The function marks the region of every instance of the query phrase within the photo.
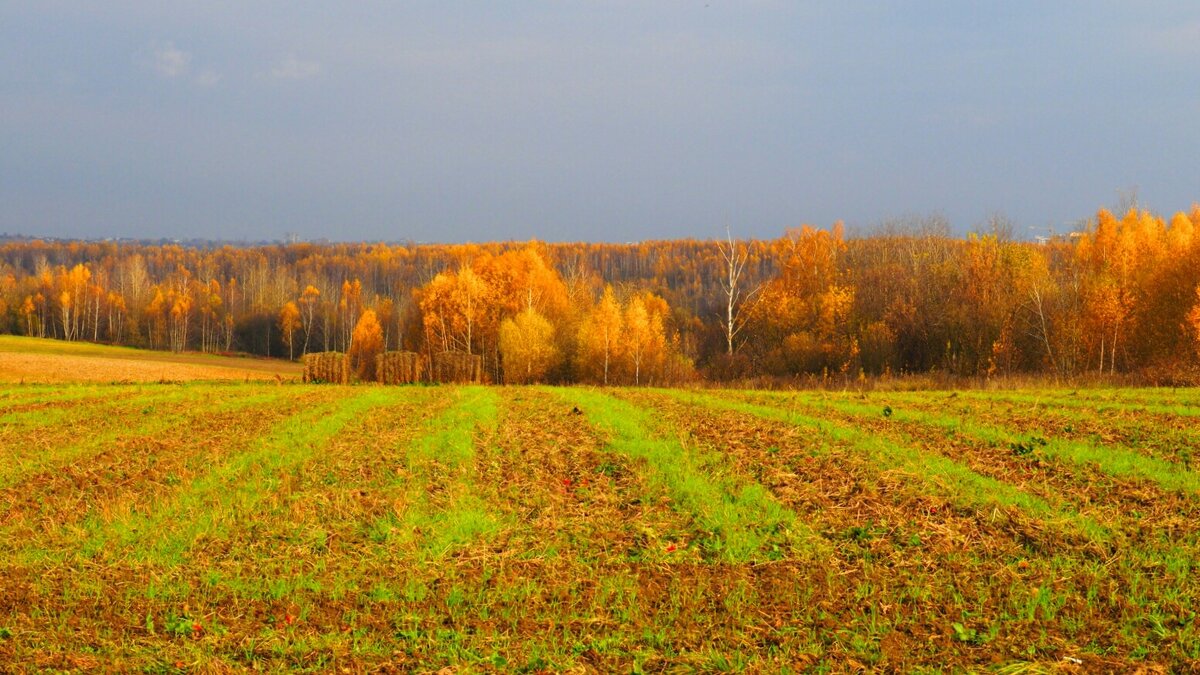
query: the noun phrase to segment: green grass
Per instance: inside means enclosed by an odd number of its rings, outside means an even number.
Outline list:
[[[1082,415],[1092,415],[1116,412],[1148,413],[1189,418],[1200,416],[1200,398],[1186,394],[1174,394],[1167,396],[1152,393],[1141,399],[1136,393],[1129,396],[1106,394],[1096,390],[1067,391],[1063,390],[1008,391],[1002,390],[993,392],[969,391],[955,392],[957,396],[971,400],[1019,403],[1029,405],[1032,412],[1039,408],[1067,409]],[[893,396],[897,400],[921,400],[928,398],[921,394],[899,393]]]
[[[1045,443],[1039,442],[1037,451],[1048,457],[1080,464],[1094,465],[1107,474],[1118,477],[1132,477],[1151,481],[1166,489],[1200,494],[1200,475],[1175,463],[1153,458],[1129,449],[1066,439],[1038,437]],[[960,434],[994,446],[1004,446],[1016,442],[1027,441],[1030,434],[1019,430],[976,422],[964,415],[926,412],[897,405],[890,416],[897,422],[911,422],[936,428],[949,433]],[[806,397],[798,399],[807,407],[829,406],[834,409],[862,417],[879,417],[881,409],[879,405],[870,405],[835,396],[821,399]]]
[[[574,388],[555,390],[567,401],[583,410],[588,420],[609,434],[609,451],[642,461],[651,477],[651,484],[664,490],[671,500],[698,522],[702,533],[700,546],[714,557],[734,562],[779,558],[800,553],[819,554],[818,537],[791,512],[782,506],[761,485],[735,476],[720,457],[704,453],[693,447],[685,447],[675,438],[656,436],[649,432],[650,421],[646,412],[618,399],[596,391]]]
[[[457,391],[456,401],[440,415],[426,425],[422,433],[406,448],[404,481],[387,486],[389,490],[402,493],[405,507],[402,515],[391,513],[371,525],[372,536],[384,544],[417,545],[422,558],[437,558],[497,531],[502,525],[501,519],[491,511],[477,490],[474,466],[477,438],[488,444],[495,431],[498,399],[494,391],[480,386]],[[436,485],[439,497],[436,503],[429,495]]]
[[[47,453],[35,443],[25,442],[6,453],[5,462],[0,468],[0,488],[12,486],[29,474],[54,468],[141,438],[151,438],[170,433],[171,429],[198,417],[217,412],[253,405],[279,395],[271,390],[252,390],[234,385],[198,388],[186,385],[177,385],[167,388],[130,388],[113,389],[114,395],[104,397],[97,395],[92,405],[33,412],[22,415],[23,419],[11,418],[9,430],[47,428],[56,433],[64,431],[68,432],[53,453]],[[201,393],[216,396],[215,404],[198,407],[193,403]],[[80,433],[72,430],[77,423],[94,429],[89,433]]]
[[[872,462],[885,469],[899,468],[963,508],[990,510],[996,507],[1016,508],[1070,534],[1098,543],[1108,543],[1113,535],[1106,527],[1036,496],[988,476],[982,475],[950,457],[894,442],[833,421],[771,406],[765,406],[714,396],[676,393],[682,400],[741,412],[808,428],[833,441],[847,443],[867,455]]]
[[[289,419],[266,436],[252,440],[249,446],[226,463],[196,479],[178,500],[146,517],[137,517],[118,523],[106,523],[97,528],[97,536],[82,548],[84,555],[99,553],[110,546],[130,549],[134,560],[173,564],[182,563],[185,552],[201,538],[207,541],[226,539],[232,530],[256,514],[265,499],[279,484],[292,468],[315,457],[332,438],[365,412],[387,401],[387,392],[378,388],[355,393],[342,400],[306,411]]]

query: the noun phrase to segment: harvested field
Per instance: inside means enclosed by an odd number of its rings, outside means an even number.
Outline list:
[[[0,382],[14,383],[139,382],[211,380],[258,380],[298,378],[302,372],[300,365],[277,360],[232,357],[190,353],[178,354],[55,340],[9,336],[0,336]]]
[[[1200,476],[1191,470],[1197,392],[1122,390],[854,394],[466,386],[313,386],[271,383],[0,385],[0,661],[18,669],[216,671],[237,669],[643,672],[826,670],[1186,671],[1200,668],[1200,635],[1193,620],[1200,601]]]

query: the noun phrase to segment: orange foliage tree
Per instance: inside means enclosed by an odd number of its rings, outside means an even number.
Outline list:
[[[1187,315],[1187,323],[1193,339],[1193,346],[1195,347],[1197,355],[1200,355],[1200,284],[1195,288],[1195,303]]]
[[[376,377],[376,356],[384,351],[383,333],[375,312],[367,308],[362,314],[353,329],[351,343],[348,355],[351,360],[351,367],[362,381],[374,381]]]

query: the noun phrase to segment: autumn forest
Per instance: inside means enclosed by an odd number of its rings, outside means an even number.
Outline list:
[[[799,377],[841,381],[865,377],[933,373],[970,378],[1028,373],[1060,377],[1123,374],[1165,382],[1195,379],[1200,327],[1200,205],[1191,210],[1166,217],[1134,208],[1120,214],[1101,209],[1077,232],[1033,242],[1018,240],[1002,220],[965,237],[952,236],[946,223],[936,217],[887,227],[865,236],[847,236],[842,226],[793,228],[774,241],[662,241],[633,244],[492,243],[475,245],[296,244],[249,247],[203,247],[104,242],[10,241],[0,246],[0,332],[181,351],[236,352],[295,359],[309,352],[346,351],[359,379],[373,380],[376,353],[408,350],[430,360],[443,353],[478,356],[484,381],[666,385],[701,379],[725,381],[760,378],[783,382]]]

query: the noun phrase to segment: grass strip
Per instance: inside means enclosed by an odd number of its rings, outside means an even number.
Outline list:
[[[983,510],[998,507],[1015,508],[1059,530],[1099,544],[1107,544],[1112,540],[1113,532],[1091,519],[1069,511],[1057,509],[1044,500],[1006,483],[981,474],[946,456],[895,443],[832,421],[802,414],[798,412],[716,396],[677,391],[668,391],[674,396],[686,402],[731,410],[809,428],[835,441],[846,443],[863,452],[882,468],[899,468],[937,489],[953,502],[960,506]]]
[[[766,487],[735,474],[719,453],[707,453],[685,446],[676,438],[656,437],[649,431],[652,412],[595,390],[576,388],[551,390],[564,400],[582,410],[588,421],[609,436],[607,451],[642,461],[650,473],[648,483],[652,488],[665,490],[677,508],[690,515],[702,533],[701,547],[710,556],[730,562],[742,562],[789,557],[797,553],[808,555],[828,553],[824,540],[807,525],[798,521],[794,513],[777,502]]]
[[[1080,465],[1094,465],[1106,474],[1116,477],[1130,477],[1150,481],[1167,490],[1196,494],[1200,492],[1200,476],[1179,464],[1147,456],[1129,449],[1108,445],[1099,445],[1083,441],[1049,438],[1044,445],[1039,444],[1038,451],[1048,457]],[[1016,430],[972,421],[961,415],[931,413],[915,409],[893,408],[890,418],[899,422],[911,422],[964,435],[995,446],[1027,441],[1026,437]],[[841,411],[861,417],[877,416],[881,414],[880,406],[841,400],[837,396],[821,399],[822,403]],[[807,405],[816,405],[811,400]]]
[[[69,464],[133,438],[157,436],[206,414],[211,410],[231,411],[281,395],[277,392],[250,396],[231,396],[231,387],[210,387],[203,385],[183,385],[167,389],[147,390],[131,398],[105,402],[98,406],[87,406],[80,410],[70,407],[55,415],[38,419],[38,430],[53,426],[55,435],[74,435],[69,443],[47,452],[37,429],[21,433],[35,436],[40,442],[32,443],[24,440],[20,449],[5,452],[5,461],[0,468],[0,489],[10,488],[31,474],[51,467]],[[220,402],[207,409],[185,405],[196,397],[197,390],[202,390]],[[54,424],[58,414],[64,415],[61,429]],[[96,421],[104,421],[99,429],[91,428]]]
[[[1038,406],[1070,409],[1098,414],[1108,411],[1116,411],[1128,413],[1148,413],[1179,417],[1200,417],[1200,406],[1189,402],[1165,403],[1094,397],[1072,391],[1047,390],[1034,393],[1022,393],[1006,391],[966,391],[954,392],[957,396],[945,396],[946,401],[956,397],[977,401],[1004,402],[1028,404],[1035,410]],[[895,400],[908,401],[929,400],[929,392],[903,392],[895,395],[887,395]]]
[[[400,493],[398,507],[372,524],[370,528],[372,540],[414,548],[421,559],[436,559],[498,530],[503,522],[478,494],[475,467],[477,437],[483,435],[484,441],[496,431],[498,415],[498,397],[494,390],[486,387],[464,387],[456,390],[457,401],[428,423],[424,431],[410,442],[404,454],[404,474],[386,489]]]
[[[338,433],[368,410],[387,401],[390,393],[380,387],[364,390],[347,390],[347,396],[329,404],[318,406],[286,419],[265,436],[250,440],[249,447],[215,469],[197,478],[173,505],[147,514],[109,523],[91,521],[92,535],[81,548],[82,555],[90,557],[113,543],[135,560],[172,564],[181,563],[187,550],[202,539],[223,539],[236,523],[254,513],[289,471],[314,456]]]

